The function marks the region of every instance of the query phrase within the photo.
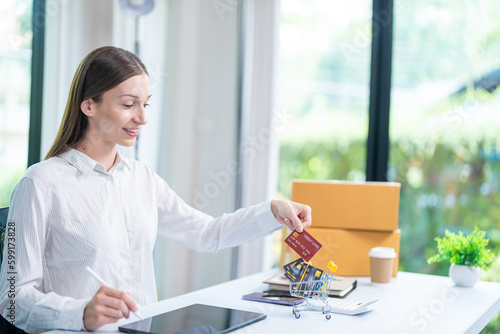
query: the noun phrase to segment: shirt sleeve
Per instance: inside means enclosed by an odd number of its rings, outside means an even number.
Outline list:
[[[90,299],[80,300],[58,295],[53,292],[44,293],[43,288],[44,263],[43,254],[49,230],[47,206],[42,192],[29,177],[24,177],[17,185],[12,195],[9,212],[7,234],[2,265],[0,273],[0,309],[3,317],[15,326],[28,332],[37,332],[47,329],[60,329],[83,330],[83,311]]]
[[[271,200],[246,208],[242,208],[231,214],[225,214],[220,217],[215,218],[191,207],[172,190],[163,179],[156,175],[157,181],[158,218],[159,222],[158,233],[196,251],[215,252],[221,249],[236,246],[266,236],[283,227],[275,218],[271,210]]]

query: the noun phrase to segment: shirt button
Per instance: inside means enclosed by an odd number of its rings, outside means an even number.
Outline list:
[[[72,321],[69,321],[68,325],[69,327],[73,326],[73,325]]]

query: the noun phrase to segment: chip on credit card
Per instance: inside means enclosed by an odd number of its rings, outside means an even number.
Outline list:
[[[301,233],[300,233],[295,230],[285,239],[285,243],[286,243],[306,261],[310,261],[313,256],[321,249],[322,245],[315,239],[305,230]]]

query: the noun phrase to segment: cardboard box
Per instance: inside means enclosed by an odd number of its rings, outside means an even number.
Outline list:
[[[294,180],[292,184],[292,190],[291,201],[309,205],[312,209],[313,227],[321,227],[351,229],[389,231],[395,231],[398,227],[400,184],[392,182],[371,182],[359,183],[340,181],[312,181]]]
[[[393,277],[397,276],[399,260],[400,239],[401,231],[397,230],[389,232],[383,231],[367,231],[338,229],[312,228],[306,229],[310,234],[322,244],[322,248],[314,256],[311,261],[314,267],[325,270],[329,261],[333,261],[338,267],[336,275],[341,276],[370,276],[369,258],[368,254],[371,248],[379,246],[390,247],[394,248],[397,254],[394,264],[393,273]],[[280,264],[282,266],[300,257],[288,245],[283,242],[282,254]],[[283,230],[283,241],[290,232],[287,228]]]

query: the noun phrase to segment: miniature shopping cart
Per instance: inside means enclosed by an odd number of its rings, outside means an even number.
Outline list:
[[[330,261],[327,268],[321,276],[319,280],[306,281],[300,282],[290,282],[290,294],[293,296],[305,298],[304,302],[293,306],[293,313],[297,319],[300,318],[300,311],[321,311],[328,321],[331,317],[331,312],[332,308],[328,303],[328,298],[330,290],[330,285],[337,267],[332,261]]]

